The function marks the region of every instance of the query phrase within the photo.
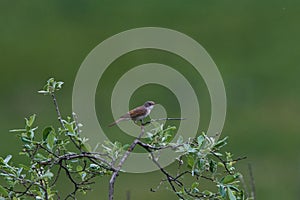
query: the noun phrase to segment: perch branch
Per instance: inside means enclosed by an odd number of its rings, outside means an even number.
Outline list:
[[[161,121],[176,120],[184,120],[187,118],[159,118],[157,119],[151,119],[151,120],[146,122],[142,122],[142,125],[146,125],[152,123],[152,122]]]

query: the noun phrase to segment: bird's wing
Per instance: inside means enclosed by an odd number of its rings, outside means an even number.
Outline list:
[[[122,116],[117,120],[109,125],[109,127],[113,126],[121,121],[125,120],[129,120],[130,119],[135,120],[139,117],[147,114],[147,108],[146,110],[143,106],[139,106],[141,107],[138,107],[130,111],[124,115]]]
[[[146,115],[147,111],[148,110],[143,107],[144,106],[139,106],[141,107],[138,107],[128,112],[128,113],[133,120],[138,117],[143,116],[141,115]]]
[[[129,112],[125,114],[120,117],[120,119],[131,119],[131,117],[129,113]]]

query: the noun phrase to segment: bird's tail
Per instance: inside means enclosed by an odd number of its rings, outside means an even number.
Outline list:
[[[124,120],[126,119],[124,118],[119,118],[119,119],[112,123],[107,126],[110,127],[111,127]]]

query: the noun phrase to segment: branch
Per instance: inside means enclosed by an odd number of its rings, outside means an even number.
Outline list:
[[[226,171],[231,175],[232,175],[232,172],[228,169],[227,164],[227,162],[223,160],[220,156],[215,153],[216,152],[211,151],[212,155],[214,155],[217,159],[221,160],[220,161],[224,166]]]
[[[150,120],[151,122],[160,121],[174,120],[186,120],[186,118],[160,118],[156,119],[152,119]]]
[[[136,138],[125,153],[121,159],[116,169],[113,173],[109,182],[109,200],[113,200],[114,196],[114,186],[116,179],[117,175],[118,177],[119,172],[121,169],[124,163],[127,159],[130,154],[134,149],[140,140],[141,138],[144,134],[144,127],[142,124],[141,128],[141,132],[140,135]]]
[[[169,148],[173,149],[173,150],[181,146],[183,146],[183,144],[176,145],[172,146],[173,145],[160,146],[156,146],[158,147],[151,145],[150,145],[139,140],[138,143],[139,145],[146,149],[151,150],[161,150]]]
[[[50,94],[52,98],[55,108],[58,118],[58,119],[60,123],[64,130],[65,129],[66,129],[63,121],[59,107],[57,101],[56,97],[54,92],[51,92]],[[76,147],[78,149],[81,151],[83,150],[81,148],[71,136],[69,136],[69,137],[72,142]],[[79,127],[77,131],[79,131],[78,133],[80,132]],[[78,125],[77,123],[76,126]],[[76,122],[76,119],[75,120]]]
[[[146,125],[152,123],[153,122],[160,121],[175,120],[184,120],[187,118],[159,118],[157,119],[151,119],[151,120],[146,122],[142,122],[142,125]]]
[[[58,115],[58,119],[62,127],[65,128],[62,118],[59,107],[57,101],[56,97],[54,93],[55,92],[52,92],[50,93],[55,107],[57,115]]]
[[[155,158],[155,156],[154,156],[152,151],[146,146],[148,145],[144,146],[140,144],[144,144],[140,142],[139,145],[149,152],[151,156],[151,158],[154,163],[166,177],[172,189],[180,199],[184,199],[185,198],[181,195],[179,193],[176,189],[173,183],[173,181],[177,185],[181,187],[183,186],[183,183],[178,180],[178,178],[175,178],[172,176],[162,167],[161,166]]]
[[[251,164],[248,164],[249,174],[250,174],[251,188],[251,195],[253,199],[254,200],[256,199],[256,193],[255,184],[253,172]]]
[[[104,155],[106,154],[94,153],[87,152],[83,152],[79,154],[73,153],[65,154],[56,158],[52,159],[44,160],[46,161],[42,161],[38,164],[45,165],[49,165],[49,164],[53,165],[58,164],[62,161],[65,160],[71,160],[79,158],[84,158],[93,159],[91,160],[91,161],[99,166],[112,171],[116,171],[116,169],[112,166],[110,164],[106,159],[100,157],[100,155]],[[99,160],[99,161],[103,163],[94,162],[92,160]],[[106,164],[108,166],[104,166],[102,163]]]

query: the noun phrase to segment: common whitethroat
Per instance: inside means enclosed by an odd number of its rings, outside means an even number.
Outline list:
[[[155,104],[155,102],[151,101],[146,101],[144,104],[144,105],[138,107],[131,110],[124,115],[122,116],[117,120],[109,125],[109,127],[111,127],[120,122],[126,120],[130,120],[130,119],[136,122],[141,120],[141,121],[149,115]]]

